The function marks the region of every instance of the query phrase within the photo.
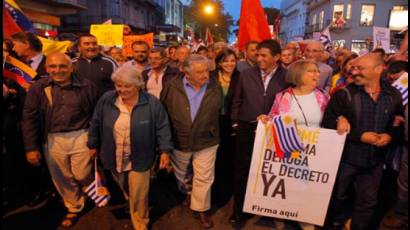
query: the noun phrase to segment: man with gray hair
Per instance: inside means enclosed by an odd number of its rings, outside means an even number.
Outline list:
[[[201,55],[195,54],[188,57],[184,64],[184,71],[186,75],[182,77],[174,78],[164,89],[162,101],[169,115],[172,128],[175,147],[174,153],[171,157],[171,161],[177,178],[180,190],[187,195],[187,206],[190,202],[190,207],[193,211],[198,212],[201,225],[204,229],[213,227],[213,223],[206,213],[211,207],[211,189],[214,179],[216,153],[219,143],[219,116],[222,105],[222,89],[215,78],[210,78],[209,71],[209,60]],[[193,179],[188,169],[192,163]]]
[[[24,135],[24,143],[27,161],[33,165],[41,165],[41,158],[45,157],[54,185],[63,199],[68,212],[61,223],[61,227],[70,227],[74,225],[84,207],[85,197],[80,188],[92,182],[92,163],[89,150],[86,145],[89,122],[98,98],[97,88],[87,79],[78,78],[72,74],[73,66],[68,56],[60,52],[47,55],[46,64],[47,78],[43,78],[34,83],[27,94],[23,112],[22,125],[22,131]]]
[[[328,65],[322,62],[322,55],[324,52],[324,48],[323,44],[318,41],[309,41],[305,49],[304,55],[306,59],[310,59],[315,61],[318,63],[320,72],[319,88],[327,92],[329,92],[331,84],[331,79],[333,71],[333,69]]]

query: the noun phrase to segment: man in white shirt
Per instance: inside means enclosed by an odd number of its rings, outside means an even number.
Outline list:
[[[46,58],[42,53],[42,48],[43,46],[41,42],[34,33],[27,32],[19,32],[12,35],[11,38],[13,45],[13,51],[18,55],[19,59],[27,64],[34,70],[38,73],[34,79],[34,80],[38,80],[42,76],[47,74],[45,68],[45,62]]]
[[[146,90],[160,100],[162,90],[169,81],[180,74],[179,70],[167,66],[167,62],[166,53],[165,49],[161,48],[152,48],[148,53],[148,60],[150,67],[142,72],[143,78],[146,84]]]

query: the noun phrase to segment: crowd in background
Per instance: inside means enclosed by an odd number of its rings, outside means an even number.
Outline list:
[[[219,188],[232,190],[234,205],[229,221],[234,229],[241,229],[250,215],[242,212],[257,123],[266,122],[275,115],[291,113],[299,126],[334,128],[339,134],[348,133],[324,229],[343,229],[350,219],[350,229],[407,229],[408,206],[407,173],[408,168],[407,131],[408,112],[401,95],[391,84],[408,72],[407,35],[399,53],[391,54],[379,48],[360,56],[346,48],[340,48],[328,53],[319,41],[309,41],[303,47],[295,41],[282,46],[275,40],[249,41],[243,52],[230,48],[224,41],[193,50],[188,46],[151,47],[142,40],[132,43],[132,57],[125,57],[121,48],[100,49],[95,36],[87,33],[79,36],[76,48],[65,54],[57,52],[43,56],[41,43],[34,34],[23,32],[12,35],[9,40],[3,40],[3,59],[12,56],[21,60],[38,73],[32,83],[19,84],[11,79],[3,78],[3,159],[5,184],[3,191],[5,202],[3,206],[11,205],[18,194],[10,192],[14,186],[31,198],[28,205],[33,207],[58,194],[62,199],[68,213],[61,222],[62,227],[72,227],[81,215],[86,200],[85,189],[94,179],[93,168],[96,160],[117,182],[127,201],[133,229],[147,229],[149,221],[149,197],[150,183],[159,169],[175,175],[178,188],[185,198],[182,203],[196,213],[201,227],[212,228],[214,224],[208,212],[212,208],[211,196],[218,196],[217,192],[212,193],[213,182],[220,176],[232,181],[232,189],[227,187]],[[397,170],[398,182],[389,184],[397,188],[395,203],[377,227],[373,226],[380,193],[383,175],[390,170]],[[289,222],[272,218],[277,229],[285,229]],[[320,227],[305,223],[297,223],[303,229],[314,229]],[[218,167],[223,169],[223,175],[214,174]]]

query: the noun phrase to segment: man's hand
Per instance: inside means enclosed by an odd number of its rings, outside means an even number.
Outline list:
[[[97,150],[95,149],[90,149],[89,151],[90,157],[91,159],[95,159],[95,158],[97,154]]]
[[[345,133],[349,134],[351,129],[351,127],[349,121],[343,116],[339,116],[337,120],[337,132],[340,136],[341,135]]]
[[[26,153],[26,158],[29,163],[35,166],[39,166],[41,164],[40,159],[41,161],[41,153],[38,151],[31,151]]]
[[[379,134],[378,135],[378,140],[374,145],[378,147],[382,147],[387,145],[391,142],[392,138],[389,134],[383,133]]]
[[[160,170],[168,168],[168,167],[170,164],[170,158],[168,153],[162,153],[160,157],[160,163],[159,168]]]
[[[405,118],[402,116],[395,116],[394,119],[393,123],[393,127],[397,127],[401,125],[401,123],[404,123],[405,122]]]
[[[361,137],[361,142],[373,145],[375,145],[375,144],[379,139],[379,135],[377,133],[373,132],[364,132]]]

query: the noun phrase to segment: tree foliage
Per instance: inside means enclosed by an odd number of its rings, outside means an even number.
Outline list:
[[[224,5],[221,0],[192,0],[189,5],[184,7],[184,24],[189,26],[194,29],[196,38],[204,38],[205,32],[208,26],[216,41],[227,41],[230,34],[230,28],[234,23],[232,16],[228,13],[224,11]],[[208,4],[212,4],[215,9],[215,13],[211,15],[206,15],[204,12],[204,7]]]

